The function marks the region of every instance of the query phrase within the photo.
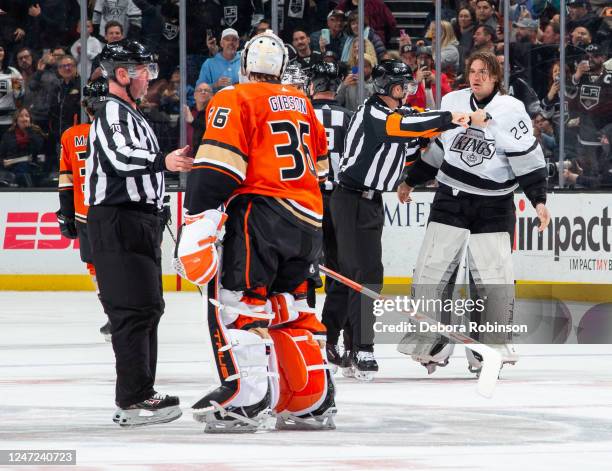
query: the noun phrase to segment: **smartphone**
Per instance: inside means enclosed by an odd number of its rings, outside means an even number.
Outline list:
[[[422,69],[427,69],[427,62],[425,61],[420,61],[419,64],[419,68]]]
[[[353,66],[351,72],[353,75],[357,75],[359,71],[359,70],[358,66]]]
[[[213,34],[213,30],[211,29],[206,29],[206,32],[207,38],[210,38],[214,36]]]
[[[325,42],[326,44],[330,44],[331,41],[330,36],[330,30],[326,28],[325,28],[321,30],[321,36]]]
[[[405,29],[401,29],[399,30],[400,36],[401,37],[406,36],[406,34]]]

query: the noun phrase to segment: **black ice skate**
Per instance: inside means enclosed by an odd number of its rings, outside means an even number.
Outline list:
[[[335,385],[332,377],[332,373],[328,371],[327,376],[328,387],[326,396],[323,402],[317,410],[303,415],[297,416],[287,412],[277,414],[276,429],[279,430],[334,430],[336,427],[334,422],[334,418],[337,412],[335,404]]]
[[[108,321],[99,329],[100,333],[104,336],[106,342],[111,342],[111,325],[110,321]]]
[[[179,406],[179,398],[175,396],[171,396],[164,394],[155,393],[152,397],[144,401],[135,404],[126,408],[118,409],[113,416],[113,421],[122,427],[128,427],[150,425],[171,422],[181,417],[182,412]]]
[[[225,387],[221,386],[205,396],[192,406],[194,420],[205,423],[204,433],[252,433],[272,428],[273,424],[273,420],[270,407],[271,396],[269,388],[263,399],[254,405],[246,406],[222,406],[214,398],[226,397]]]
[[[342,367],[343,358],[341,354],[339,346],[335,344],[326,343],[326,355],[328,363],[329,363],[332,374],[336,374],[339,367]]]
[[[374,356],[373,352],[363,351],[357,351],[352,357],[352,365],[354,369],[355,378],[361,381],[372,381],[376,372],[378,372],[378,365]]]
[[[343,376],[349,378],[355,378],[355,370],[352,364],[351,355],[351,350],[345,350],[342,356],[340,368]]]

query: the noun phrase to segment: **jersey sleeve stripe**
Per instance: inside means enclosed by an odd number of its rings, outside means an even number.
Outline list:
[[[243,180],[237,176],[235,174],[228,171],[213,164],[203,165],[205,164],[194,164],[193,167],[194,170],[203,169],[213,170],[221,173],[226,175],[230,177],[234,180],[239,184],[241,184]]]
[[[439,134],[439,128],[431,125],[436,123],[437,118],[431,118],[424,121],[420,120],[417,122],[406,121],[404,117],[398,113],[396,113],[389,116],[386,122],[386,128],[387,134],[391,136],[408,137],[434,137]]]
[[[508,157],[517,157],[526,155],[530,153],[536,149],[538,145],[538,141],[534,140],[533,144],[527,149],[523,151],[511,152],[507,152],[506,150],[505,155]]]
[[[229,144],[215,140],[209,139],[203,139],[200,147],[203,145],[209,145],[226,149],[236,154],[241,157],[245,163],[249,162],[246,154],[245,154],[238,148]],[[199,150],[198,153],[199,155]]]
[[[243,158],[233,150],[218,146],[209,144],[202,144],[199,148],[194,161],[194,165],[203,164],[210,164],[222,167],[237,175],[242,180],[246,179],[247,163]]]

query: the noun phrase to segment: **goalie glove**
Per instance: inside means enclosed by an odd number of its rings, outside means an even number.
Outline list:
[[[219,263],[218,253],[215,244],[219,237],[222,228],[227,218],[226,214],[217,210],[208,210],[196,215],[186,215],[185,224],[182,228],[177,245],[173,262],[173,267],[180,276],[197,285],[205,285],[212,279],[217,272]]]
[[[65,237],[69,239],[77,239],[78,235],[76,227],[75,220],[66,216],[62,214],[60,210],[55,213],[57,218],[61,234]]]

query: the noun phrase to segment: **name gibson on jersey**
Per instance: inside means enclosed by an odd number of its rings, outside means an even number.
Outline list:
[[[269,103],[270,107],[273,112],[286,111],[297,111],[305,115],[307,115],[306,99],[296,96],[278,95],[269,98]]]

